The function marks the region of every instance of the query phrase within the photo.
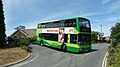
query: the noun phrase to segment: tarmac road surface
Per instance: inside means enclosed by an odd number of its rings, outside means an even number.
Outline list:
[[[76,54],[67,52],[63,52],[58,50],[53,49],[43,46],[35,45],[31,45],[31,46],[33,49],[32,54],[30,58],[22,62],[12,66],[10,67],[102,67],[102,65],[103,59],[107,51],[107,49],[110,44],[96,44],[92,45],[92,51],[87,53],[80,54]]]

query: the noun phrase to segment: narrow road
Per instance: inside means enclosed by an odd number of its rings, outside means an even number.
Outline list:
[[[110,44],[96,44],[92,45],[92,47],[93,51],[91,52],[81,54],[77,54],[66,52],[64,54],[64,52],[53,49],[43,46],[35,45],[31,45],[31,46],[33,49],[32,56],[28,59],[25,61],[15,65],[11,66],[12,67],[102,67],[102,65],[103,59],[107,51],[107,49],[109,45]]]

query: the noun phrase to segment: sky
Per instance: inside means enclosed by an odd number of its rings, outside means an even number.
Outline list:
[[[6,29],[6,33],[8,36],[12,34],[15,30],[14,28],[15,28],[22,25],[26,27],[27,29],[32,28],[36,28],[37,23],[43,21],[53,20],[57,20],[65,18],[81,17],[87,18],[91,21],[91,25],[92,31],[96,31],[101,32],[101,24],[102,26],[102,31],[104,34],[104,36],[108,36],[110,35],[110,31],[111,27],[113,27],[116,23],[120,21],[120,0],[3,0],[3,4],[5,19]]]

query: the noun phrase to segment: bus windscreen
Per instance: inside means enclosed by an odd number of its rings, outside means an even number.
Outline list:
[[[90,22],[88,20],[84,19],[79,19],[80,32],[90,32],[91,30],[90,26]]]

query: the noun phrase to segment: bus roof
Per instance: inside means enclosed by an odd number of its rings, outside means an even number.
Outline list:
[[[58,20],[50,20],[46,21],[42,21],[37,23],[46,23],[51,22],[60,21]]]
[[[52,20],[39,22],[37,23],[45,23],[58,21],[65,20],[76,19],[74,18],[84,19],[90,21],[86,18],[80,17],[75,17],[73,18],[66,18],[59,20]]]

